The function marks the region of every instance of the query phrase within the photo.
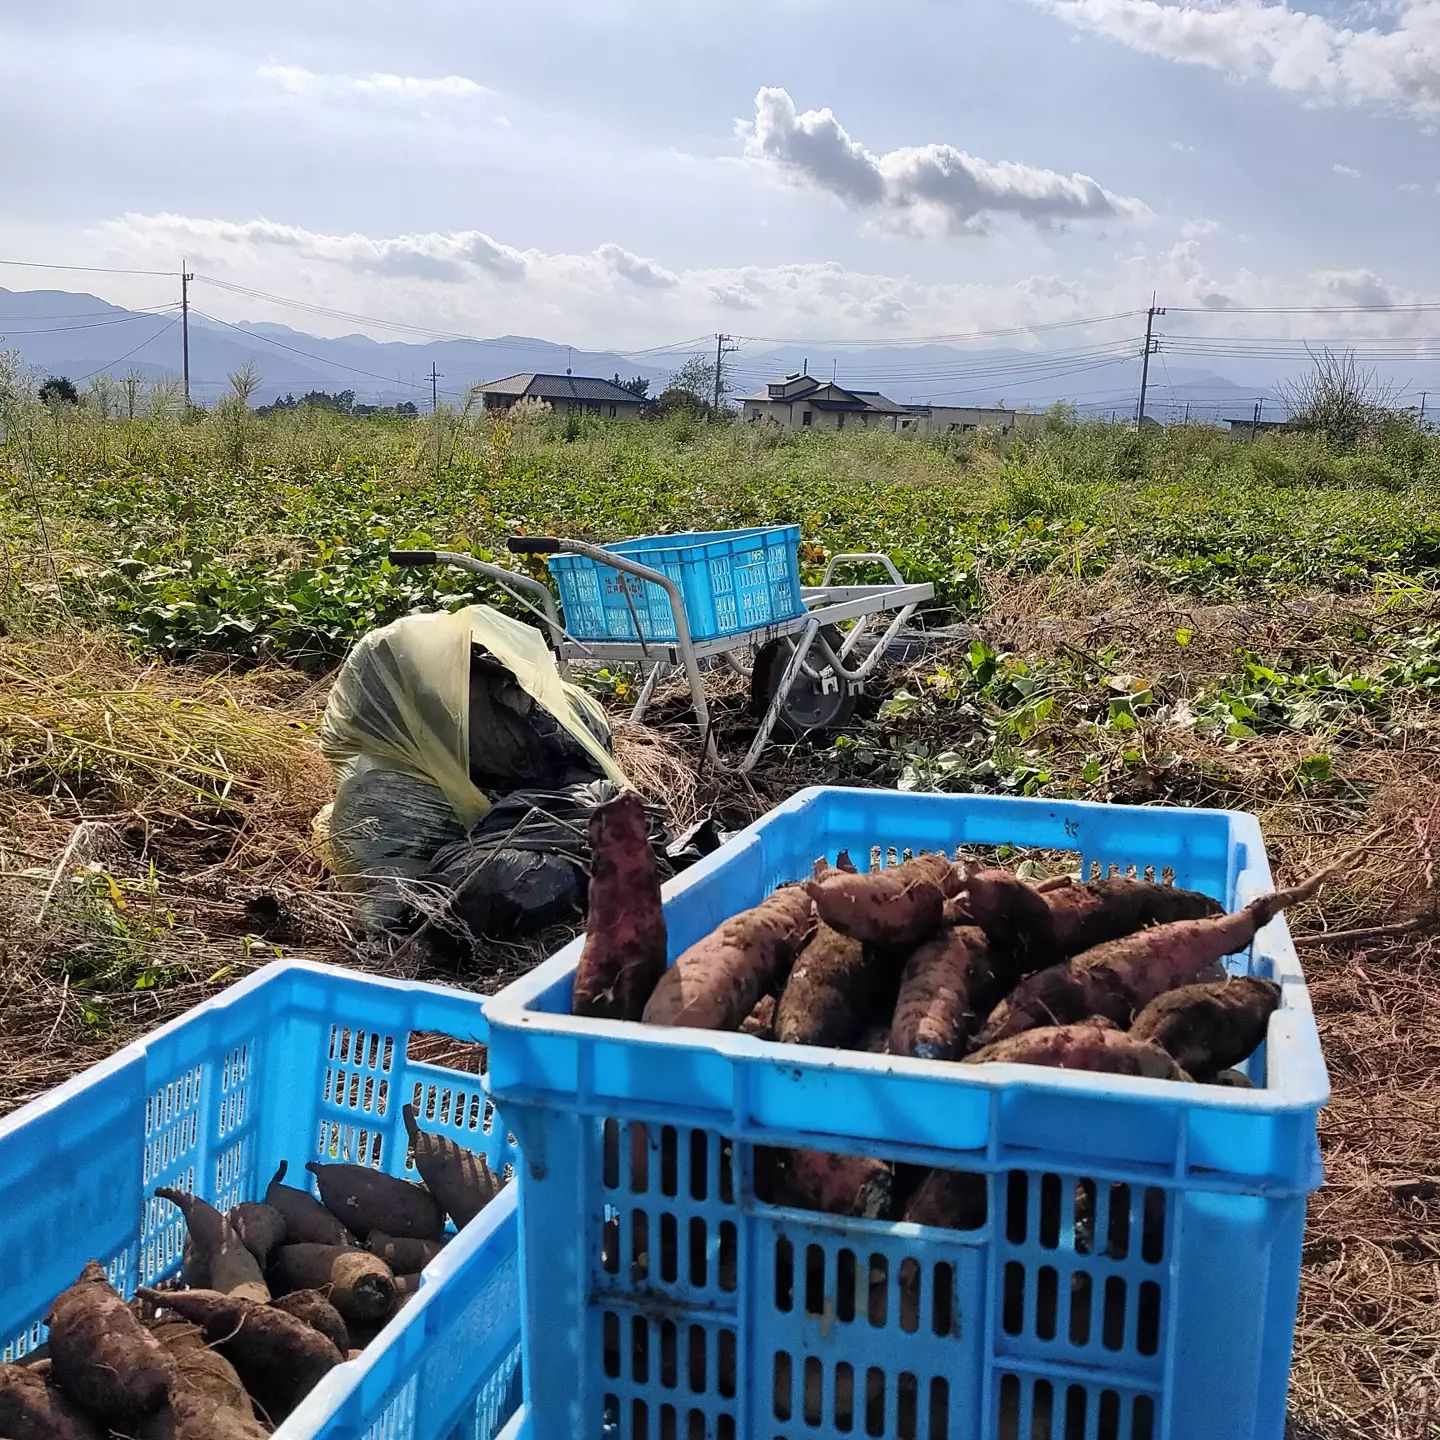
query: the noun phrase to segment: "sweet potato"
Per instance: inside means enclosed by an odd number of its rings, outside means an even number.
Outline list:
[[[1189,1077],[1165,1050],[1105,1025],[1082,1023],[1063,1026],[1035,1028],[980,1049],[964,1059],[966,1064],[1010,1063],[1188,1081]]]
[[[136,1440],[265,1440],[270,1432],[249,1412],[238,1410],[205,1393],[186,1388],[178,1388],[168,1404],[145,1421],[136,1433]]]
[[[1264,1039],[1270,1018],[1280,1004],[1280,987],[1272,981],[1255,977],[1235,977],[1222,982],[1184,986],[1155,998],[1137,1015],[1129,1033],[1135,1038],[1155,1043],[1170,1053],[1181,1066],[1196,1079],[1203,1080],[1248,1058]]]
[[[278,1424],[343,1357],[333,1342],[298,1318],[277,1308],[207,1290],[159,1291],[142,1287],[138,1293],[145,1299],[201,1326],[206,1336],[235,1367],[250,1394],[271,1421]]]
[[[176,1377],[175,1362],[111,1286],[101,1266],[93,1260],[87,1263],[79,1279],[56,1298],[47,1321],[53,1380],[87,1412],[112,1424],[141,1418],[162,1406]]]
[[[1238,1069],[1231,1068],[1222,1070],[1210,1077],[1204,1082],[1211,1085],[1228,1088],[1249,1089],[1257,1088],[1248,1075]]]
[[[1059,958],[1049,896],[1007,870],[989,868],[968,872],[958,902],[966,918],[985,933],[998,970],[1012,981]]]
[[[372,1231],[368,1238],[366,1248],[388,1266],[395,1275],[419,1273],[444,1249],[444,1242],[390,1236],[381,1231]]]
[[[8,1440],[108,1440],[108,1427],[91,1418],[32,1367],[0,1362],[0,1434]]]
[[[1309,898],[1337,871],[1350,863],[1349,855],[1292,888],[1263,895],[1235,913],[1162,924],[1086,950],[1069,961],[1031,975],[992,1012],[976,1043],[985,1046],[1036,1027],[1071,1024],[1091,1015],[1101,1015],[1125,1026],[1152,1000],[1172,989],[1203,979],[1223,956],[1242,950],[1251,943],[1258,931],[1285,908]]]
[[[384,1261],[366,1251],[303,1243],[283,1246],[276,1253],[271,1269],[279,1289],[285,1292],[300,1290],[325,1290],[331,1303],[347,1322],[367,1322],[385,1319],[395,1310],[395,1287],[393,1273]]]
[[[895,866],[876,869],[858,875],[834,869],[807,883],[806,887],[823,922],[862,943],[889,948],[913,947],[934,933],[944,921],[946,900],[957,894],[964,880],[958,868],[941,854],[926,854]]]
[[[1071,956],[1153,925],[1217,916],[1223,913],[1222,904],[1205,894],[1171,885],[1121,877],[1111,877],[1062,887],[1045,893],[1058,957]]]
[[[458,1229],[462,1229],[498,1194],[503,1182],[493,1174],[485,1157],[449,1138],[426,1131],[420,1127],[414,1106],[407,1103],[402,1112],[416,1167],[426,1187],[444,1212],[450,1216]],[[420,1269],[427,1260],[412,1268]]]
[[[352,1241],[353,1237],[342,1222],[317,1199],[306,1191],[282,1183],[287,1170],[287,1162],[282,1160],[266,1191],[265,1203],[280,1214],[285,1224],[285,1240],[290,1243],[314,1243],[342,1245]]]
[[[418,1294],[422,1276],[418,1273],[396,1275],[395,1280],[397,1299],[397,1309],[402,1308]]]
[[[208,1278],[208,1284],[194,1288],[208,1288],[263,1303],[271,1297],[259,1264],[225,1216],[201,1198],[175,1188],[159,1188],[154,1195],[171,1203],[182,1211],[194,1253],[188,1277],[193,1287],[200,1273]]]
[[[176,1380],[170,1388],[171,1405],[181,1390],[187,1390],[247,1416],[253,1416],[255,1410],[235,1368],[220,1352],[206,1344],[202,1330],[187,1320],[162,1320],[149,1331],[176,1363]]]
[[[438,1239],[444,1234],[444,1219],[438,1201],[423,1187],[385,1174],[368,1166],[311,1162],[305,1167],[316,1176],[322,1200],[327,1208],[361,1239],[377,1229],[396,1236]]]
[[[283,1215],[271,1205],[257,1202],[246,1202],[235,1206],[228,1212],[227,1219],[246,1248],[262,1268],[267,1264],[271,1252],[287,1239],[287,1227]]]
[[[585,939],[575,978],[572,999],[572,1013],[597,1018],[637,1020],[665,969],[667,948],[658,869],[650,843],[643,803],[635,793],[626,791],[594,812],[588,824],[591,865]]]
[[[992,954],[985,932],[974,925],[946,928],[916,948],[904,967],[891,1024],[888,1049],[890,1054],[936,1060],[951,1060],[959,1056],[976,1024],[975,995],[992,976]]]
[[[320,1289],[303,1289],[294,1291],[271,1302],[273,1306],[301,1320],[332,1341],[341,1353],[349,1353],[350,1338],[344,1318]]]
[[[901,1218],[910,1223],[961,1230],[976,1230],[984,1225],[987,1212],[987,1181],[984,1174],[936,1168],[928,1171],[904,1207]]]
[[[864,1156],[836,1154],[819,1150],[758,1147],[755,1154],[757,1191],[768,1203],[794,1208],[873,1219],[882,1217],[888,1209],[892,1187],[891,1170],[883,1161]]]
[[[748,1034],[760,1039],[773,1040],[775,1017],[778,1001],[774,994],[762,995],[750,1012],[738,1027],[741,1033]]]
[[[782,1043],[843,1047],[849,1044],[864,1025],[883,982],[884,971],[894,967],[888,957],[822,922],[796,959],[776,1008],[773,1038]]]
[[[802,887],[783,887],[755,907],[729,918],[710,934],[688,948],[662,976],[643,1011],[644,1023],[722,1030],[736,1030],[764,993],[773,990],[812,932],[815,924],[810,898]]]

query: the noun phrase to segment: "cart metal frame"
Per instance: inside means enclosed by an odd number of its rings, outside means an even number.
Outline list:
[[[390,562],[401,566],[448,564],[493,581],[541,620],[553,635],[562,672],[569,675],[572,663],[635,665],[645,677],[630,718],[640,720],[662,680],[678,670],[685,675],[707,755],[719,766],[700,661],[717,659],[744,676],[751,673],[739,656],[779,638],[791,643],[791,654],[746,755],[735,768],[742,774],[753,768],[771,736],[793,688],[802,672],[826,690],[843,685],[859,692],[915,609],[933,598],[933,585],[906,583],[888,556],[874,552],[849,552],[831,556],[819,586],[801,587],[805,613],[783,621],[708,640],[692,640],[682,592],[670,577],[623,554],[565,537],[513,537],[507,544],[512,553],[523,555],[572,554],[584,556],[640,581],[656,585],[667,595],[674,620],[674,640],[596,641],[578,639],[567,632],[551,588],[535,578],[455,552],[423,550],[391,551]],[[884,570],[887,584],[834,584],[836,570],[861,567]],[[851,659],[880,616],[890,612],[890,619],[863,658]],[[826,627],[851,626],[839,647],[832,646],[825,633]]]

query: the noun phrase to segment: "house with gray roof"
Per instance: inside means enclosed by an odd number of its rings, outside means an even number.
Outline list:
[[[765,389],[744,397],[740,402],[742,417],[749,422],[768,420],[788,429],[835,430],[850,428],[878,429],[894,433],[913,432],[919,420],[909,407],[894,402],[878,391],[856,389],[818,380],[808,375],[790,375],[783,380],[770,382]]]
[[[559,412],[595,416],[603,419],[632,421],[641,418],[644,403],[638,396],[609,380],[593,377],[537,373],[521,373],[493,381],[480,383],[475,388],[487,410],[507,410],[521,399],[536,399],[545,402]]]

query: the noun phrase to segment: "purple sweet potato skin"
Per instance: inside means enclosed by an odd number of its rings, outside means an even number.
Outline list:
[[[1197,891],[1125,877],[1110,877],[1055,889],[1046,894],[1058,956],[1071,956],[1153,925],[1220,915],[1224,908],[1214,899]]]
[[[806,886],[821,919],[832,928],[867,945],[893,949],[910,948],[932,935],[944,921],[946,901],[958,892],[962,880],[956,865],[940,854],[925,854],[898,865],[856,874],[833,868]]]
[[[236,1368],[253,1399],[277,1425],[344,1356],[330,1340],[303,1321],[271,1305],[263,1305],[211,1291],[160,1291],[142,1287],[138,1292],[141,1298],[200,1325],[206,1336]]]
[[[48,1321],[53,1380],[85,1410],[112,1423],[142,1418],[164,1404],[176,1376],[174,1361],[111,1286],[97,1261],[88,1262],[80,1278],[56,1298]]]
[[[984,869],[968,875],[959,901],[970,920],[983,931],[995,958],[996,970],[1012,981],[1058,958],[1056,937],[1049,897],[1008,871],[1000,869]]]
[[[774,1037],[778,1042],[835,1047],[846,1047],[864,1026],[893,962],[886,956],[821,922],[793,965],[775,1012]]]
[[[168,1405],[145,1421],[137,1433],[137,1440],[263,1440],[271,1433],[252,1416],[224,1404],[211,1395],[187,1389],[176,1390]]]
[[[95,1421],[56,1388],[47,1384],[45,1378],[32,1367],[5,1363],[0,1365],[0,1434],[8,1440],[107,1440],[109,1432],[107,1427]]]
[[[775,995],[762,995],[739,1027],[740,1032],[761,1039],[774,1040],[775,1018],[779,998]]]
[[[916,948],[905,965],[891,1023],[888,1048],[890,1054],[948,1061],[961,1055],[976,1022],[975,997],[992,975],[992,956],[985,932],[975,926],[959,926],[945,929]]]
[[[227,1219],[245,1247],[262,1267],[267,1263],[271,1252],[287,1239],[287,1229],[284,1217],[275,1207],[259,1202],[245,1202],[234,1207],[228,1212]]]
[[[354,1238],[342,1223],[318,1200],[306,1191],[283,1183],[288,1163],[282,1160],[266,1192],[265,1203],[280,1214],[285,1224],[285,1241],[289,1243],[315,1243],[335,1245],[350,1243]]]
[[[315,1175],[324,1205],[353,1232],[363,1239],[373,1229],[399,1237],[439,1239],[444,1235],[444,1218],[438,1202],[425,1188],[366,1166],[311,1162],[305,1167]]]
[[[1172,1080],[1186,1080],[1190,1078],[1165,1050],[1105,1025],[1079,1023],[1063,1026],[1034,1028],[976,1051],[965,1059],[965,1064],[1012,1063]]]
[[[427,1131],[421,1127],[413,1104],[406,1104],[402,1112],[416,1167],[425,1185],[445,1213],[449,1214],[458,1229],[463,1229],[499,1192],[502,1183],[491,1170],[485,1157],[444,1136]],[[428,1258],[412,1268],[422,1270]]]
[[[1224,981],[1180,987],[1154,999],[1137,1015],[1130,1031],[1133,1037],[1159,1045],[1196,1079],[1207,1080],[1247,1059],[1265,1038],[1269,1020],[1280,1004],[1280,987],[1270,980],[1253,977],[1235,977]]]
[[[344,1318],[319,1289],[304,1289],[295,1291],[271,1302],[273,1306],[301,1320],[330,1340],[343,1355],[351,1349],[349,1333]]]
[[[961,1230],[974,1230],[984,1225],[987,1211],[987,1181],[983,1174],[955,1171],[938,1168],[929,1170],[906,1204],[902,1218],[909,1223]]]
[[[659,873],[649,839],[643,803],[634,792],[626,792],[599,808],[591,817],[588,828],[591,862],[585,941],[575,977],[572,999],[572,1013],[597,1018],[637,1020],[666,968],[666,929],[661,903]]]
[[[395,1291],[393,1274],[385,1261],[366,1251],[301,1243],[281,1247],[274,1258],[272,1271],[282,1291],[326,1290],[333,1306],[348,1323],[367,1323],[383,1320],[395,1311]]]
[[[762,1148],[756,1151],[757,1186],[768,1203],[832,1214],[879,1218],[888,1210],[894,1180],[888,1165],[874,1158],[805,1149]]]
[[[194,1248],[194,1267],[207,1277],[207,1287],[264,1303],[270,1296],[260,1265],[227,1217],[201,1198],[175,1188],[160,1188],[154,1194],[177,1206],[184,1214],[188,1237]]]
[[[763,994],[775,989],[815,926],[810,898],[801,887],[783,887],[758,905],[723,922],[716,930],[688,948],[662,976],[643,1012],[644,1023],[721,1030],[736,1030]]]

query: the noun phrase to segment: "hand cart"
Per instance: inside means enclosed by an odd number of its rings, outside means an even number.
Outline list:
[[[737,770],[750,771],[777,727],[791,735],[840,727],[848,719],[865,684],[917,607],[933,598],[933,585],[906,583],[888,556],[867,551],[831,556],[819,586],[801,588],[801,614],[712,639],[693,640],[682,589],[671,577],[623,553],[567,537],[512,537],[507,546],[517,555],[578,555],[663,590],[673,617],[673,639],[645,639],[637,619],[635,640],[580,640],[567,631],[551,588],[535,578],[452,551],[396,550],[388,556],[394,565],[450,565],[493,580],[545,624],[552,635],[563,672],[573,665],[634,665],[645,677],[630,718],[640,720],[662,680],[678,671],[684,673],[707,752],[720,764],[715,748],[701,662],[718,662],[751,679],[752,706],[761,723]],[[883,570],[884,583],[834,584],[836,571]],[[882,632],[875,634],[878,616],[890,616]]]

